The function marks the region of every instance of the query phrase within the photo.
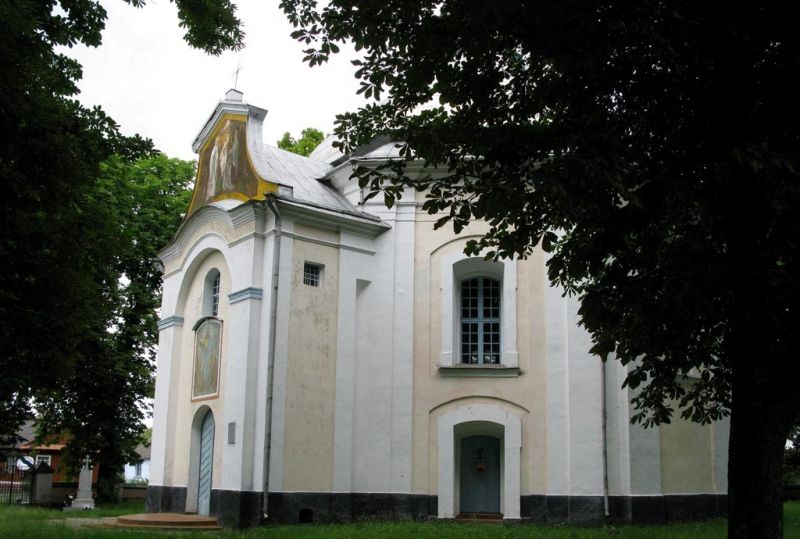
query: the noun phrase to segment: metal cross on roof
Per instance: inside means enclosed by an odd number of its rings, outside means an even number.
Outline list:
[[[233,74],[235,78],[234,79],[234,89],[238,89],[238,77],[241,70],[241,66],[237,61],[237,67]]]

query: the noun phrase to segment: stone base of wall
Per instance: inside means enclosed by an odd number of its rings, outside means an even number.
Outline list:
[[[373,520],[412,520],[425,519],[436,515],[437,496],[424,495],[376,493],[293,493],[269,493],[268,502],[269,522],[290,524],[310,522],[319,523]]]
[[[209,511],[211,516],[217,517],[221,525],[228,528],[244,528],[261,524],[263,493],[257,492],[212,489],[211,494]],[[184,513],[186,509],[186,487],[176,487],[148,485],[146,490],[145,511],[153,513],[165,512],[178,513]]]
[[[212,489],[210,501],[210,514],[217,517],[221,526],[228,528],[244,528],[258,525],[262,522],[263,506],[262,508],[263,498],[262,492],[221,490]]]
[[[148,485],[146,490],[145,507],[146,511],[152,513],[184,513],[186,508],[186,488],[182,487],[160,486]]]
[[[698,495],[626,496],[609,496],[609,517],[605,516],[603,496],[560,496],[530,495],[521,497],[521,518],[532,523],[551,524],[595,524],[610,520],[616,522],[653,523],[718,517],[727,515],[727,495],[702,494]]]
[[[724,516],[727,511],[727,495],[715,495],[613,496],[609,497],[609,518],[604,515],[603,496],[566,496],[526,495],[521,497],[521,523],[548,524],[597,524],[609,521],[618,522],[653,523]],[[328,523],[373,520],[416,520],[437,518],[437,496],[425,495],[370,493],[331,493],[275,492],[268,495],[268,523],[288,524],[309,523]],[[218,490],[211,491],[210,514],[219,518],[220,524],[229,528],[245,528],[262,523],[262,494],[258,492]],[[151,512],[169,512],[184,513],[186,504],[186,489],[181,487],[147,486],[146,511]]]
[[[609,504],[613,516],[617,516],[622,520],[643,523],[654,523],[687,520],[692,520],[715,517],[722,517],[727,515],[727,495],[699,494],[697,495],[681,495],[610,497]]]

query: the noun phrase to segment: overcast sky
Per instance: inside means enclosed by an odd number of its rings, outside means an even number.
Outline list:
[[[238,15],[243,22],[246,38],[244,50],[214,57],[190,48],[183,40],[175,6],[167,0],[148,0],[145,8],[137,9],[119,0],[108,0],[102,3],[109,14],[100,48],[77,47],[66,52],[83,64],[84,72],[79,99],[87,106],[99,105],[119,124],[125,134],[138,133],[153,140],[157,148],[174,158],[195,159],[191,143],[218,102],[232,85],[237,64],[241,65],[238,86],[246,102],[269,110],[264,125],[264,142],[274,145],[286,130],[297,136],[304,127],[316,127],[327,134],[331,132],[335,114],[355,109],[365,102],[355,94],[358,87],[350,60],[354,58],[352,49],[344,49],[326,65],[309,68],[302,60],[302,45],[289,37],[292,28],[279,8],[277,0],[237,0]]]

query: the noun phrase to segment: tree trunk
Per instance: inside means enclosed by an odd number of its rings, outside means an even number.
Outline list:
[[[775,303],[776,285],[771,282],[775,255],[769,249],[769,236],[774,222],[772,201],[764,196],[764,191],[753,188],[764,180],[750,171],[734,169],[725,189],[721,191],[727,209],[725,221],[728,269],[725,273],[730,277],[731,308],[724,353],[730,365],[731,399],[731,423],[729,445],[728,488],[728,538],[733,539],[777,539],[783,537],[782,465],[785,442],[799,410],[800,395],[797,384],[798,365],[794,333],[796,328],[791,310],[778,308]],[[745,147],[732,130],[733,136],[730,142],[732,148]]]
[[[749,362],[759,364],[734,375],[733,394],[729,448],[728,488],[728,539],[764,539],[781,538],[783,534],[782,466],[784,447],[792,421],[786,421],[789,414],[786,395],[766,393],[759,381],[772,373],[767,373],[769,362],[756,356],[750,358]]]
[[[97,489],[97,500],[103,502],[110,502],[115,503],[119,501],[116,486],[120,481],[120,474],[118,469],[101,463],[98,476]]]

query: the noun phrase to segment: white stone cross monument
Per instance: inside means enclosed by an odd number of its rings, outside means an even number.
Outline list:
[[[77,496],[73,501],[71,507],[66,507],[65,510],[87,510],[94,509],[95,505],[92,496],[92,470],[91,461],[88,454],[83,462],[79,475],[78,489]]]

